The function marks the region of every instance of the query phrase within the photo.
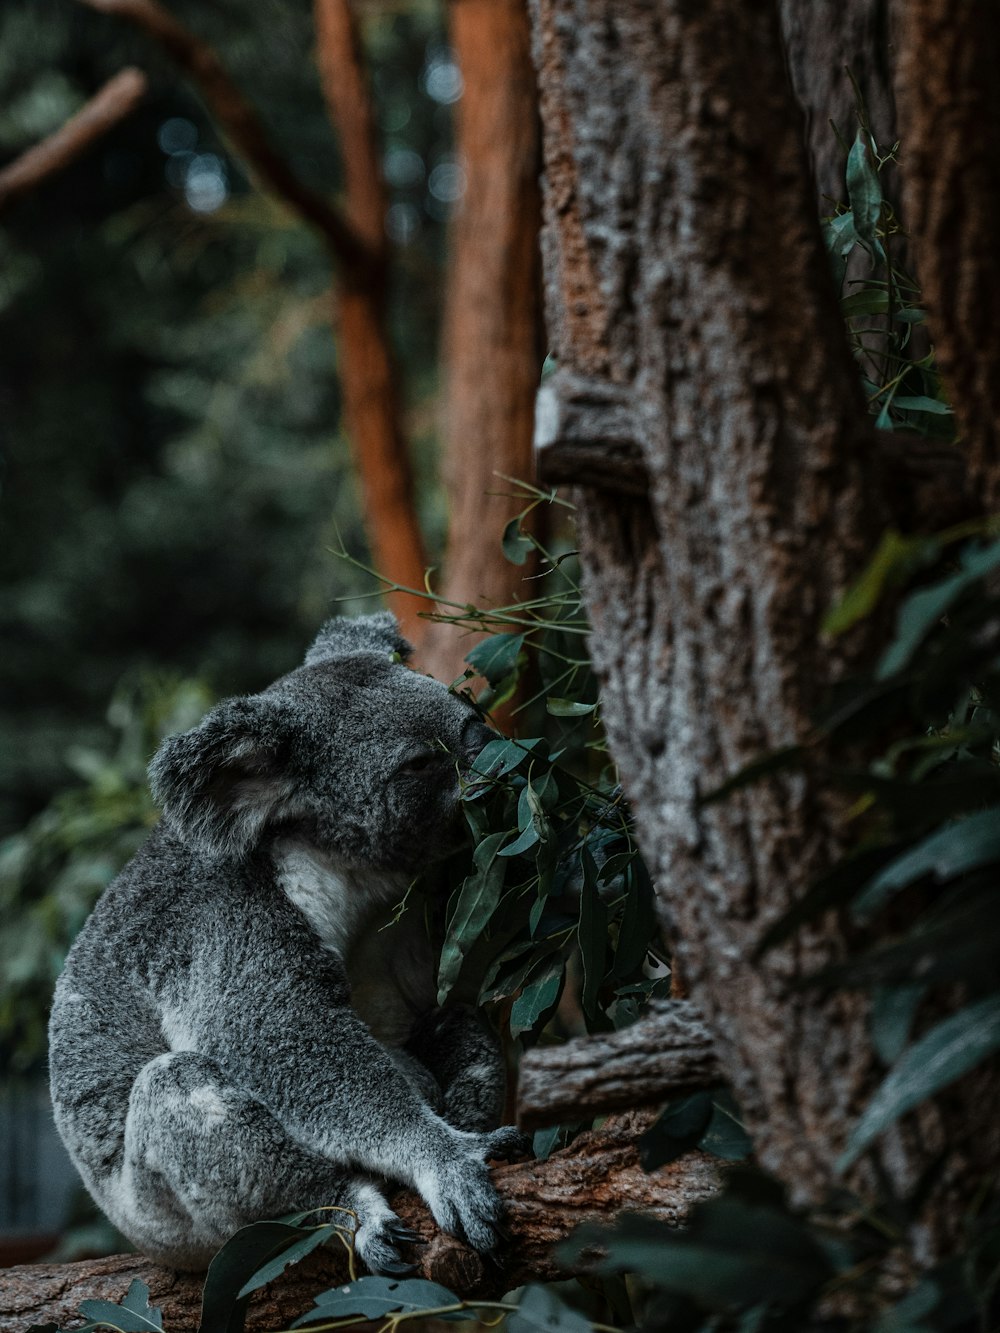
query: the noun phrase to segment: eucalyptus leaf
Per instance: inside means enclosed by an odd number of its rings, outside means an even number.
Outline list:
[[[684,1153],[694,1148],[708,1128],[713,1112],[712,1096],[706,1089],[672,1099],[649,1129],[644,1132],[639,1141],[640,1161],[645,1171],[652,1171],[675,1160]]]
[[[476,871],[464,880],[449,920],[447,933],[441,952],[438,974],[438,1004],[442,1004],[458,978],[464,958],[486,928],[500,899],[505,875],[505,864],[497,856],[507,833],[501,832],[488,835],[477,847],[474,856]]]
[[[597,707],[597,703],[585,703],[580,701],[549,696],[546,701],[546,710],[550,715],[558,717],[572,717],[585,716],[594,712]]]
[[[879,1135],[904,1113],[962,1076],[1000,1048],[1000,995],[994,995],[962,1009],[934,1027],[908,1048],[881,1085],[852,1132],[846,1150],[838,1162],[838,1169],[845,1171]]]
[[[518,1037],[523,1033],[534,1029],[554,1008],[560,995],[564,979],[564,963],[562,957],[557,954],[550,956],[538,975],[528,982],[512,1006],[510,1018],[510,1030],[512,1037]]]
[[[551,1287],[532,1283],[524,1288],[519,1301],[518,1310],[508,1315],[505,1324],[505,1333],[590,1333],[591,1327],[590,1321],[566,1305]]]
[[[866,922],[884,906],[902,887],[931,874],[939,881],[944,881],[978,868],[1000,862],[1000,808],[995,807],[960,819],[939,830],[890,862],[869,883],[853,902],[851,910],[855,921]]]
[[[162,1310],[149,1304],[149,1288],[140,1279],[133,1279],[126,1295],[120,1304],[98,1299],[87,1299],[80,1302],[80,1313],[95,1324],[106,1324],[125,1333],[147,1333],[151,1330],[162,1333],[163,1325]]]
[[[908,1042],[916,1012],[927,988],[923,983],[906,983],[901,985],[876,987],[872,999],[870,1026],[872,1044],[881,1059],[887,1064],[892,1064],[898,1059]]]
[[[862,245],[875,257],[885,260],[885,253],[877,233],[877,228],[881,213],[882,193],[877,173],[871,159],[871,137],[863,128],[859,128],[855,141],[848,156],[846,171],[846,182],[856,233]]]
[[[364,1276],[342,1286],[326,1291],[315,1297],[316,1307],[299,1317],[290,1327],[297,1328],[320,1322],[324,1323],[353,1317],[374,1321],[395,1313],[416,1314],[426,1310],[434,1310],[461,1305],[461,1299],[455,1293],[435,1282],[414,1278],[402,1280],[376,1276]],[[476,1317],[471,1310],[454,1310],[447,1317],[471,1320]]]
[[[525,639],[524,633],[503,633],[488,637],[475,646],[465,657],[465,661],[492,686],[496,686],[515,670]]]
[[[608,926],[608,913],[597,889],[597,867],[589,847],[584,845],[581,854],[583,874],[577,930],[577,939],[583,970],[583,984],[581,992],[581,1004],[585,1015],[592,1020],[596,1014],[599,988],[605,974]]]
[[[301,1240],[319,1230],[332,1234],[333,1228],[310,1228],[277,1221],[253,1223],[237,1231],[213,1258],[208,1270],[202,1296],[202,1313],[198,1333],[243,1333],[249,1294],[242,1294],[245,1288],[265,1265],[296,1248]]]
[[[515,565],[521,566],[526,563],[534,547],[532,539],[521,531],[521,521],[522,515],[518,515],[505,526],[501,543],[502,550],[506,558]]]
[[[962,570],[948,578],[911,595],[900,607],[894,640],[879,662],[876,675],[878,680],[885,680],[908,665],[914,652],[930,630],[943,616],[962,593],[984,575],[1000,566],[1000,542],[988,546],[967,548],[961,555]]]

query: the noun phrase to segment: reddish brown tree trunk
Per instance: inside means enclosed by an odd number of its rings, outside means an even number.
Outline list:
[[[377,145],[373,109],[351,0],[315,0],[319,68],[324,92],[341,151],[348,219],[373,256],[371,265],[360,272],[341,264],[334,299],[339,365],[348,434],[356,464],[373,562],[382,575],[406,587],[422,588],[428,560],[416,513],[413,475],[400,404],[400,378],[386,325],[385,293],[389,254],[384,228],[386,200]],[[387,602],[396,613],[406,636],[419,643],[427,622],[418,619],[421,601],[398,591],[387,593]]]
[[[443,455],[450,526],[440,592],[447,600],[487,607],[509,604],[518,597],[528,568],[510,565],[499,554],[503,526],[525,503],[505,495],[514,489],[505,477],[531,480],[534,401],[540,371],[539,134],[536,91],[525,0],[453,0],[450,9],[450,37],[464,81],[464,92],[456,113],[457,152],[465,177],[465,191],[453,217],[443,340],[444,407],[443,414]],[[458,675],[472,640],[446,624],[430,628],[420,662],[424,669],[446,680]]]
[[[610,743],[630,795],[690,996],[709,1020],[720,1059],[753,1131],[760,1158],[802,1200],[816,1200],[841,1181],[835,1167],[848,1131],[881,1077],[867,1039],[865,998],[797,989],[804,977],[842,954],[845,943],[833,919],[801,932],[794,942],[755,958],[757,941],[844,848],[843,811],[804,774],[761,781],[721,805],[704,806],[701,797],[762,753],[805,741],[826,687],[866,653],[864,638],[821,644],[821,615],[862,566],[883,524],[871,433],[828,273],[805,154],[802,117],[784,74],[777,8],[764,0],[662,0],[534,0],[546,160],[545,295],[560,368],[549,384],[542,436],[553,460],[560,454],[560,422],[573,423],[568,445],[578,456],[589,428],[591,454],[599,457],[605,438],[633,459],[617,496],[612,468],[601,489],[579,491],[579,540]],[[954,1201],[996,1150],[989,1132],[971,1159],[954,1154],[911,1239],[922,1257],[955,1239],[961,1215]],[[881,1164],[904,1196],[947,1137],[946,1123],[933,1106],[882,1139]],[[849,1182],[864,1189],[872,1178],[862,1166]],[[636,496],[636,467],[646,474],[646,495]],[[980,1115],[964,1103],[965,1130]],[[628,418],[634,434],[630,450],[621,435]]]

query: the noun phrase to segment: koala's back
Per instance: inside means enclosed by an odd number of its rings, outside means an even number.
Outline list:
[[[181,980],[190,959],[192,937],[199,913],[191,901],[196,857],[158,829],[101,897],[73,945],[56,988],[50,1023],[50,1069],[55,1117],[61,1133],[89,1185],[100,1174],[119,1166],[129,1091],[141,1067],[168,1048],[162,1025],[162,989],[171,970]]]

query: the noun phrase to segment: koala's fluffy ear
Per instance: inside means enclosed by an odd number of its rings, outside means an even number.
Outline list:
[[[402,636],[395,616],[390,611],[353,618],[335,616],[323,625],[305,657],[305,665],[310,666],[326,660],[363,652],[385,653],[386,657],[396,653],[403,662],[407,661],[412,653],[412,647]]]
[[[273,818],[295,813],[295,784],[286,771],[292,733],[285,708],[276,700],[252,696],[226,700],[211,711],[197,728],[165,739],[149,765],[149,777],[153,794],[173,828],[187,843],[212,856],[242,857],[251,852],[266,824]]]

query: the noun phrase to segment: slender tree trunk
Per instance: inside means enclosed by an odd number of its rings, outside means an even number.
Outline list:
[[[535,395],[541,366],[539,133],[536,89],[525,0],[451,0],[450,37],[465,83],[456,114],[457,153],[465,174],[465,191],[453,218],[443,340],[444,379],[443,454],[449,513],[449,532],[440,593],[448,600],[490,607],[514,602],[531,567],[512,566],[501,557],[499,546],[504,525],[524,504],[508,497],[514,488],[503,478],[532,479],[532,441]],[[445,624],[430,627],[420,666],[445,680],[457,676],[472,640]]]
[[[346,208],[350,224],[367,245],[373,258],[367,270],[356,271],[342,264],[333,298],[340,371],[348,435],[355,458],[374,565],[383,575],[405,586],[422,588],[428,560],[416,513],[413,475],[400,404],[400,378],[387,329],[385,303],[389,251],[384,226],[387,202],[381,171],[372,104],[351,0],[315,0],[319,68],[330,117],[337,134],[344,169]],[[403,593],[389,593],[387,600],[399,618],[406,636],[419,643],[427,623],[417,617],[422,602]]]
[[[848,1130],[881,1078],[867,1038],[864,998],[797,989],[804,977],[842,954],[845,942],[836,921],[826,919],[758,960],[755,944],[844,848],[843,811],[805,774],[763,780],[720,805],[703,805],[701,797],[762,753],[804,741],[827,686],[864,657],[877,626],[829,645],[819,641],[820,618],[869,554],[885,517],[877,495],[876,452],[822,250],[799,110],[784,73],[777,7],[766,1],[533,0],[545,143],[545,255],[547,308],[560,367],[550,384],[546,453],[558,457],[561,420],[573,420],[572,448],[579,450],[589,403],[592,453],[610,436],[620,454],[622,420],[631,415],[633,458],[645,468],[648,493],[636,497],[634,465],[616,496],[613,477],[578,493],[580,549],[610,744],[628,790],[691,998],[704,1013],[763,1160],[800,1200],[816,1201],[841,1180],[835,1167]],[[923,1257],[955,1240],[961,1215],[954,1201],[996,1149],[991,1133],[973,1155],[953,1155],[910,1240]],[[903,1196],[947,1138],[940,1110],[926,1107],[879,1143],[880,1164]],[[873,1178],[863,1163],[846,1182],[864,1190]]]

